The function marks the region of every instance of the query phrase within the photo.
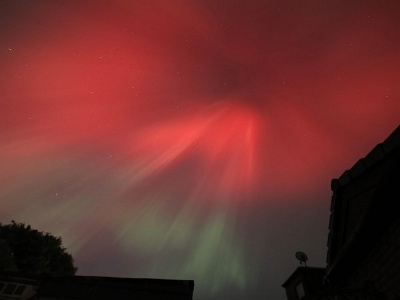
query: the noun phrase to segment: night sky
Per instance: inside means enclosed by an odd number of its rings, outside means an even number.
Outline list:
[[[396,0],[304,0],[182,0],[44,1],[0,0],[0,222],[5,223],[15,220],[62,237],[64,245],[73,256],[80,275],[190,279],[195,280],[194,300],[256,299],[283,300],[286,295],[281,285],[299,264],[293,254],[301,249],[309,256],[309,266],[325,266],[330,198],[330,180],[339,176],[390,134],[400,123],[400,2]]]

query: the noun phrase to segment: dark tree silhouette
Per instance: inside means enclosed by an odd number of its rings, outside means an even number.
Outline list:
[[[62,241],[60,237],[56,237],[50,234],[33,229],[28,225],[13,221],[9,224],[4,225],[0,223],[0,259],[4,259],[0,266],[0,270],[5,271],[15,271],[27,274],[71,275],[75,274],[77,269],[74,266],[72,257],[62,245]]]
[[[0,239],[0,271],[4,271],[13,272],[17,271],[17,268],[15,264],[14,260],[12,256],[12,253],[6,240],[2,239]]]

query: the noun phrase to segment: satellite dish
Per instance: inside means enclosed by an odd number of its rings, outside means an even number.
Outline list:
[[[306,263],[308,259],[307,255],[303,252],[301,251],[297,251],[295,255],[298,260],[299,260],[301,265],[304,263],[304,264],[307,268],[307,264]]]

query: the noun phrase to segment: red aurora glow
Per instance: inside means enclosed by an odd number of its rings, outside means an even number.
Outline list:
[[[66,145],[82,141],[108,146],[116,142],[120,145],[116,152],[134,147],[143,152],[134,158],[150,156],[154,159],[146,172],[166,165],[198,142],[205,173],[211,172],[216,178],[208,189],[225,190],[247,187],[251,190],[265,188],[267,193],[291,192],[318,181],[326,170],[334,171],[334,156],[344,157],[347,151],[344,145],[363,132],[370,131],[385,119],[394,119],[399,109],[395,80],[398,70],[397,43],[383,49],[381,45],[390,38],[390,21],[378,23],[383,16],[376,14],[373,25],[366,12],[359,12],[358,18],[366,22],[361,29],[356,25],[332,42],[328,36],[321,36],[313,23],[312,11],[305,7],[285,18],[300,22],[300,28],[289,28],[290,23],[271,26],[281,13],[277,7],[259,3],[260,9],[250,6],[251,14],[239,14],[239,6],[223,13],[218,6],[202,7],[182,1],[179,10],[158,2],[150,6],[121,4],[110,9],[100,6],[93,10],[86,6],[69,11],[52,5],[47,7],[51,14],[11,6],[12,12],[26,25],[23,31],[12,28],[4,40],[8,46],[3,49],[4,66],[2,76],[4,134],[18,130],[29,136],[42,136],[51,145]],[[369,39],[368,33],[373,28],[386,33],[374,36],[374,43],[363,49]],[[312,44],[326,50],[320,54],[306,54]],[[139,140],[126,140],[125,135],[142,135]],[[344,138],[335,134],[338,130],[347,132]],[[351,24],[351,20],[343,19],[342,26]],[[369,61],[368,65],[361,64],[363,58]],[[12,13],[4,17],[11,22]],[[384,51],[384,57],[373,54]],[[332,13],[327,20],[336,16]],[[63,21],[68,16],[68,24]],[[333,126],[335,120],[341,121]]]
[[[26,222],[61,235],[86,273],[116,276],[193,277],[216,295],[223,290],[232,297],[239,290],[250,299],[252,291],[261,299],[267,299],[264,286],[256,279],[268,277],[274,291],[282,277],[275,276],[286,258],[282,257],[299,245],[314,245],[315,257],[322,258],[326,240],[315,246],[318,240],[325,239],[321,211],[328,210],[329,182],[380,142],[398,125],[400,113],[399,2],[395,0],[318,1],[270,0],[240,1],[211,0],[199,1],[124,1],[0,1],[0,162],[1,218]],[[293,226],[293,218],[311,226]],[[95,256],[90,253],[91,246],[101,250]],[[306,235],[307,229],[320,231]]]

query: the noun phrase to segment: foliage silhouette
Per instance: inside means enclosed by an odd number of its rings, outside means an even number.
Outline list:
[[[0,239],[0,271],[14,272],[18,271],[16,266],[9,246],[6,240],[2,239]]]
[[[0,271],[12,271],[27,274],[70,275],[75,275],[77,269],[74,265],[72,256],[66,252],[66,248],[63,247],[61,238],[53,236],[49,233],[42,232],[31,228],[31,226],[23,223],[17,223],[13,221],[9,224],[4,225],[0,223],[0,261]]]

